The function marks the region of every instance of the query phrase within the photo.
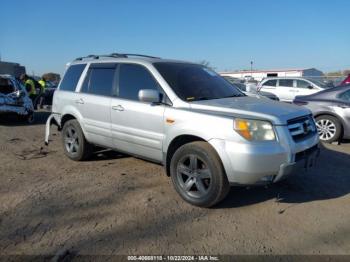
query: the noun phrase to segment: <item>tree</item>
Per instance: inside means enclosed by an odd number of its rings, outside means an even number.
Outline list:
[[[51,73],[46,73],[42,76],[46,81],[50,81],[56,83],[57,85],[60,80],[60,75],[55,73],[49,72]]]

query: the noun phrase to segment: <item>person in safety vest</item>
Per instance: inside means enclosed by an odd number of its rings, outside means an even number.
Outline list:
[[[35,84],[34,80],[27,75],[26,74],[22,74],[20,77],[21,82],[23,83],[27,91],[29,96],[32,100],[33,101],[36,97],[36,91]]]
[[[20,75],[20,79],[25,86],[26,89],[33,103],[34,109],[38,108],[37,107],[37,101],[38,95],[40,91],[40,85],[37,81],[25,74]]]
[[[38,103],[40,108],[43,108],[43,106],[45,102],[46,98],[45,92],[46,86],[47,85],[46,80],[44,76],[42,76],[42,78],[37,82],[39,83],[41,87],[40,90],[40,94],[38,99]]]

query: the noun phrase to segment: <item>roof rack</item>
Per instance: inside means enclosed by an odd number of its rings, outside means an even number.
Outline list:
[[[143,57],[150,58],[160,59],[160,57],[148,56],[149,55],[135,54],[128,54],[114,53],[110,53],[112,54],[104,55],[90,55],[83,57],[79,57],[75,59],[77,61],[85,59],[99,59],[100,57],[104,57],[121,58],[127,58],[131,56]]]
[[[150,58],[161,59],[160,57],[151,56],[147,55],[137,54],[123,54],[127,56],[127,57],[131,56],[135,56],[140,57]]]

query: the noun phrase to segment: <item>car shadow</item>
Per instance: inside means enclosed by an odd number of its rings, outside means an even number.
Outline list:
[[[0,125],[9,126],[23,126],[38,125],[42,125],[46,123],[46,121],[51,113],[52,112],[46,111],[36,111],[34,114],[34,122],[30,123],[28,123],[24,120],[19,119],[18,115],[12,114],[6,115],[2,115],[0,118]]]
[[[281,182],[267,186],[253,187],[232,187],[226,199],[214,208],[233,208],[256,204],[262,202],[270,200],[281,203],[297,204],[321,200],[338,198],[346,195],[350,193],[350,173],[349,167],[350,155],[348,154],[336,151],[330,149],[322,148],[320,156],[316,165],[313,169],[296,174]]]
[[[95,150],[91,157],[87,160],[90,161],[95,161],[112,160],[121,159],[130,157],[132,157],[128,155],[120,152],[108,149],[103,149],[97,148],[99,149]]]
[[[338,145],[341,144],[350,144],[350,139],[342,139],[338,144]]]

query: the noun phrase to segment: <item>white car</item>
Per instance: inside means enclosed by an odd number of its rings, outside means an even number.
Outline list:
[[[269,92],[274,94],[282,101],[288,102],[292,102],[296,96],[310,95],[329,88],[321,82],[314,79],[300,78],[291,77],[289,78],[268,78],[264,79],[257,85],[258,91],[262,91]]]

